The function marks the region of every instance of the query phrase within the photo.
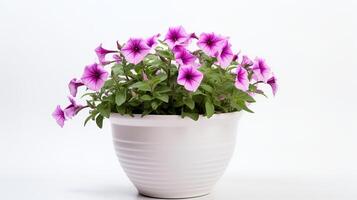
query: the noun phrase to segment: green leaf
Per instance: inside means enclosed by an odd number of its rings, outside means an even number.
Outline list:
[[[152,101],[151,104],[152,109],[155,110],[160,106],[162,102],[156,101]]]
[[[168,46],[165,42],[159,39],[158,40],[158,41],[161,45]],[[155,48],[158,49],[162,48],[163,47],[159,46],[157,47]]]
[[[240,90],[235,90],[235,92],[233,94],[236,100],[241,100],[246,101],[250,103],[256,102],[255,101],[255,99],[245,92],[244,92]]]
[[[230,66],[229,66],[224,70],[229,71],[230,71],[236,68],[237,68],[237,64],[239,64],[237,62],[233,61]]]
[[[154,90],[157,85],[162,82],[166,80],[167,79],[167,75],[165,74],[159,74],[161,75],[156,76],[153,78],[149,80],[151,85],[151,88]]]
[[[161,56],[165,58],[167,58],[171,60],[175,59],[174,58],[173,54],[168,50],[157,50],[157,53]]]
[[[205,84],[201,84],[200,87],[204,90],[210,93],[212,93],[213,92],[213,88],[209,85]]]
[[[209,119],[214,113],[215,109],[213,103],[207,98],[205,102],[206,117],[207,116]]]
[[[103,124],[103,119],[104,119],[102,115],[98,115],[96,119],[96,123],[99,128],[102,128]]]
[[[141,115],[141,117],[145,117],[144,116],[149,114],[154,110],[151,109],[147,109],[146,111],[145,109]]]
[[[110,79],[106,81],[103,87],[105,88],[109,88],[114,84],[114,80],[112,79]]]
[[[148,82],[142,81],[138,81],[140,82],[137,82],[129,86],[131,88],[136,88],[141,91],[151,91],[151,88]]]
[[[135,99],[129,102],[129,104],[130,106],[135,107],[139,106],[141,103],[142,102],[137,99]]]
[[[143,101],[148,101],[152,100],[152,97],[149,95],[145,94],[141,96],[140,95],[140,99],[145,100]]]
[[[97,114],[99,114],[99,113],[98,109],[95,109],[90,112],[92,117],[93,122],[94,121]]]
[[[116,106],[116,109],[119,114],[124,115],[126,112],[126,108],[122,106]]]
[[[100,114],[105,117],[108,118],[109,118],[111,110],[110,111],[110,107],[108,103],[102,103],[98,105],[97,108]]]
[[[265,96],[267,98],[269,97],[261,90],[256,90],[255,93]]]
[[[94,102],[92,103],[88,100],[86,100],[88,106],[93,107],[95,107]]]
[[[257,86],[252,84],[250,84],[249,87],[249,91],[252,91],[253,92],[257,90]]]
[[[166,103],[170,102],[169,101],[169,97],[168,94],[166,94],[154,93],[154,96],[155,98],[160,100]]]
[[[115,102],[115,96],[114,95],[111,95],[107,96],[103,96],[102,98],[102,102],[110,102],[108,103],[112,102]]]
[[[119,106],[123,104],[126,100],[126,91],[124,90],[122,91],[120,91],[116,93],[115,100],[116,105]]]
[[[189,98],[184,98],[183,100],[184,104],[192,110],[195,108],[195,103],[193,99],[188,97]]]
[[[144,59],[144,61],[150,62],[158,60],[157,59],[157,55],[153,54],[148,54]]]
[[[88,122],[92,117],[92,115],[89,115],[85,120],[84,125],[85,127]]]
[[[96,93],[92,92],[94,93],[87,93],[83,94],[80,98],[82,98],[86,96],[89,96],[93,98],[96,96]]]
[[[196,121],[199,119],[199,114],[194,112],[190,113],[192,112],[182,112],[181,116],[182,118],[187,117],[188,117]]]
[[[160,93],[166,93],[171,91],[170,87],[169,87],[165,85],[161,86],[158,86],[155,90],[155,92]]]
[[[208,95],[202,92],[202,91],[198,89],[199,90],[197,90],[191,94],[193,95],[191,96],[196,96],[201,95],[206,96]]]
[[[251,113],[255,113],[247,107],[245,103],[246,102],[240,101],[237,102],[237,103],[239,107],[240,107],[244,110]]]
[[[232,101],[230,105],[238,111],[244,110],[251,113],[255,113],[247,107],[244,101],[240,100],[234,100],[236,101]]]
[[[184,105],[183,100],[177,99],[174,101],[174,106],[175,108],[182,107]]]
[[[124,72],[123,65],[120,64],[116,64],[112,67],[112,71],[115,76],[122,75],[124,75]]]

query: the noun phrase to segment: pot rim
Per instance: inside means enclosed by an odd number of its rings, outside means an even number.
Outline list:
[[[234,112],[214,114],[210,119],[202,115],[199,115],[199,120],[195,121],[188,117],[183,118],[179,115],[146,115],[143,117],[139,114],[134,114],[134,117],[127,115],[122,115],[118,113],[111,113],[109,119],[112,125],[132,126],[145,127],[174,127],[191,126],[195,126],[203,124],[222,123],[236,123],[241,116],[243,112]]]

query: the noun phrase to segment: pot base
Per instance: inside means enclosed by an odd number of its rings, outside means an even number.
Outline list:
[[[160,199],[187,199],[203,197],[209,195],[210,193],[198,194],[194,194],[191,196],[192,195],[186,196],[188,195],[178,196],[174,196],[176,197],[168,196],[170,197],[159,195],[155,195],[147,194],[144,192],[139,191],[139,195],[141,195],[145,197]]]

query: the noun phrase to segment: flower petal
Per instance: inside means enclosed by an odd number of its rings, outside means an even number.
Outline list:
[[[101,66],[96,63],[94,63],[94,64],[86,66],[83,74],[81,79],[83,83],[84,84],[90,89],[95,91],[99,91],[103,86],[108,77],[108,72],[104,70],[102,66]]]
[[[114,53],[113,58],[116,64],[120,64],[122,61],[121,57],[117,54],[115,54]]]
[[[108,62],[104,60],[106,59],[105,58],[106,54],[111,53],[117,52],[118,51],[110,50],[109,50],[102,48],[102,44],[100,44],[95,50],[96,53],[100,64]]]
[[[182,26],[179,26],[175,27],[170,27],[165,37],[165,40],[168,45],[171,49],[175,47],[177,45],[184,45],[184,46],[188,45],[189,42],[191,38],[192,34],[188,34]]]
[[[260,58],[256,58],[252,67],[253,72],[253,76],[251,77],[257,81],[262,81],[266,83],[271,76],[271,71],[268,65],[266,64],[264,59]]]
[[[184,86],[186,90],[194,92],[195,91],[196,91],[200,84],[203,78],[203,73],[199,71],[198,71],[196,67],[192,65],[184,65],[186,66],[181,66],[179,69],[179,75],[178,73],[177,83]]]
[[[230,65],[234,57],[234,55],[231,49],[231,44],[228,43],[228,41],[225,41],[225,45],[222,48],[217,57],[218,62],[220,66],[224,69]]]
[[[129,62],[136,65],[137,64],[141,62],[150,51],[150,48],[143,39],[137,38],[131,38],[124,46],[121,51],[128,62]]]
[[[197,57],[191,54],[188,50],[183,47],[177,48],[179,46],[176,46],[173,50],[175,57],[177,63],[181,65],[190,65],[194,63],[196,61]]]
[[[73,78],[68,85],[70,93],[73,97],[76,97],[77,92],[77,88],[83,85],[83,83],[79,80],[78,80],[75,78]]]
[[[148,47],[149,46],[150,48],[154,48],[156,47],[158,43],[157,44],[157,40],[160,35],[161,34],[157,34],[155,35],[154,35],[146,39],[146,41],[145,41]]]
[[[57,124],[61,127],[65,126],[64,125],[65,120],[66,120],[64,112],[61,108],[60,105],[57,105],[56,109],[55,110],[52,114],[52,117],[56,120]]]
[[[252,66],[253,65],[253,61],[248,57],[249,56],[243,55],[242,59],[241,66],[245,67]]]
[[[198,41],[197,44],[201,49],[203,51],[210,56],[216,56],[219,51],[221,51],[227,39],[219,35],[217,35],[214,33],[202,33],[200,36]]]
[[[78,105],[75,100],[75,99],[70,96],[68,97],[71,104],[64,109],[64,113],[66,117],[71,118],[76,115],[79,110],[83,107],[82,105]]]
[[[275,96],[277,92],[278,88],[277,80],[275,76],[274,75],[266,82],[271,86],[274,97]]]
[[[235,87],[243,91],[247,91],[249,89],[249,85],[248,72],[242,67],[238,66],[237,69],[236,73],[238,74],[236,76]]]

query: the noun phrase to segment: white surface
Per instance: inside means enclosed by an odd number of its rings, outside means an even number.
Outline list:
[[[111,114],[110,119],[112,129],[113,141],[115,148],[116,154],[124,171],[141,194],[152,197],[163,198],[183,198],[203,196],[211,192],[215,184],[222,176],[230,161],[235,149],[238,122],[243,113],[237,112],[235,113],[227,113],[214,115],[209,119],[201,117],[196,121],[178,116],[149,115],[143,118],[139,114],[133,117],[129,116],[122,116],[119,114]]]
[[[279,78],[280,90],[276,98],[260,99],[252,108],[256,113],[243,115],[239,128],[236,153],[230,166],[216,189],[216,199],[339,199],[357,199],[356,189],[357,181],[357,116],[356,76],[357,72],[357,2],[352,0],[312,0],[230,1],[226,0],[214,1],[141,1],[105,1],[83,0],[42,1],[0,0],[0,83],[1,87],[0,100],[0,199],[137,199],[136,194],[117,163],[113,150],[108,122],[103,130],[96,129],[94,125],[82,128],[85,112],[67,124],[64,129],[58,128],[50,116],[57,103],[66,104],[67,84],[71,78],[80,76],[85,65],[95,60],[94,48],[102,41],[107,48],[113,47],[116,40],[124,41],[130,36],[148,36],[158,31],[164,33],[170,25],[184,25],[188,31],[214,31],[230,36],[234,48],[250,55],[265,57]]]

